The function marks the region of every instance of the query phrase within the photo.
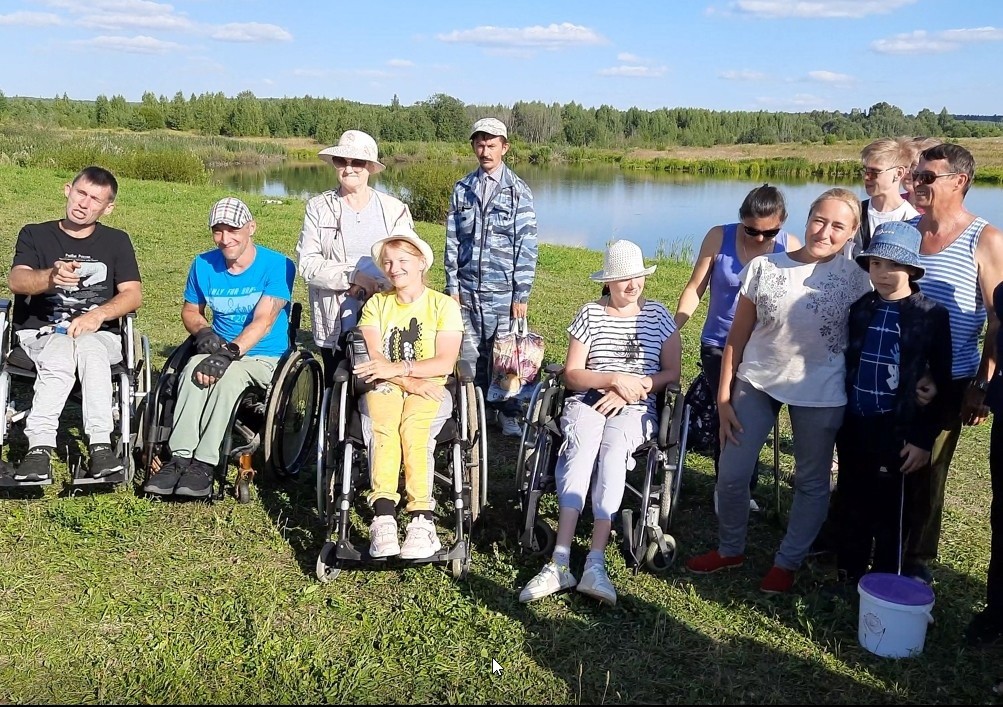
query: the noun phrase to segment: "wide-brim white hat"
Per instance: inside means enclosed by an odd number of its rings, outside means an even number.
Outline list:
[[[418,248],[426,262],[427,268],[430,269],[434,261],[434,256],[430,245],[418,236],[418,234],[410,227],[403,225],[395,225],[388,236],[373,244],[371,251],[373,261],[378,267],[382,267],[380,264],[383,247],[387,242],[395,240],[403,240],[409,242]]]
[[[340,136],[338,144],[321,150],[318,155],[321,159],[332,165],[335,157],[366,160],[370,164],[369,171],[373,175],[385,169],[385,165],[379,162],[377,145],[374,139],[367,133],[357,130],[347,130]]]
[[[591,280],[599,282],[610,282],[650,275],[655,272],[657,266],[645,267],[642,252],[639,246],[627,240],[618,240],[609,245],[604,255],[604,268],[590,276]]]

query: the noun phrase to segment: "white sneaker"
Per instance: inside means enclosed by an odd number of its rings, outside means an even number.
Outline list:
[[[520,593],[519,598],[520,602],[525,603],[540,599],[560,591],[573,588],[577,585],[577,581],[566,566],[560,567],[551,561],[545,565],[541,571],[529,581]]]
[[[616,592],[608,577],[605,567],[601,564],[595,563],[585,570],[580,581],[577,586],[578,591],[609,605],[615,605],[617,598]]]
[[[398,536],[398,526],[395,518],[389,515],[375,516],[370,526],[370,547],[369,551],[370,557],[377,558],[395,556],[401,552]]]
[[[758,504],[755,499],[751,498],[750,497],[749,506],[751,512],[758,512],[761,510]]]
[[[503,435],[510,437],[521,437],[522,433],[522,428],[516,417],[506,415],[499,412],[498,416],[501,426]]]
[[[408,524],[404,543],[400,551],[400,558],[405,559],[426,559],[431,557],[441,549],[441,543],[439,539],[433,522],[421,516],[415,516]]]

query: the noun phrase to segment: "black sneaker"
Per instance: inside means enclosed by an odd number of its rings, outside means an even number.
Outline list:
[[[125,469],[123,462],[114,452],[109,444],[100,443],[89,445],[89,475],[94,478],[100,478],[121,472]]]
[[[177,495],[198,498],[205,498],[211,494],[213,482],[214,466],[193,458],[188,467],[184,472],[174,491]]]
[[[183,474],[191,461],[187,458],[172,456],[171,460],[161,466],[159,470],[151,476],[143,486],[143,491],[150,494],[168,496],[173,495],[176,487]]]
[[[987,609],[975,615],[965,630],[964,637],[967,644],[974,647],[980,647],[994,645],[1000,642],[1003,637],[1003,616]]]
[[[30,448],[21,463],[15,470],[13,475],[14,481],[27,481],[32,482],[45,481],[51,479],[51,458],[54,451],[54,447],[44,446],[38,446]]]

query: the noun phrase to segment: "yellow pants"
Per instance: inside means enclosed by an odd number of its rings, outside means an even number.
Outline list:
[[[389,499],[397,506],[401,498],[398,489],[402,461],[405,474],[405,488],[408,502],[405,510],[410,513],[433,510],[434,459],[435,437],[451,414],[452,402],[448,395],[441,402],[406,393],[395,384],[385,384],[364,395],[360,406],[364,437],[368,448],[370,464],[371,491],[368,498],[370,504],[379,499]]]

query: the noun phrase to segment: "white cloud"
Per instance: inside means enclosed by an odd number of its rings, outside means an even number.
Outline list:
[[[85,27],[109,30],[138,29],[168,31],[186,31],[196,28],[195,24],[185,16],[173,14],[141,14],[108,13],[95,15],[86,15],[79,20],[79,24]]]
[[[842,84],[851,83],[855,81],[854,77],[846,74],[823,70],[817,70],[808,72],[808,79],[816,81],[834,84]]]
[[[249,23],[231,23],[215,27],[211,34],[212,38],[222,41],[241,42],[284,41],[290,41],[293,37],[287,30],[276,25],[253,22]]]
[[[624,53],[617,54],[617,60],[624,63],[633,64],[641,64],[645,63],[643,59],[636,55],[629,53]]]
[[[62,25],[62,20],[59,16],[52,13],[29,12],[23,11],[0,15],[0,26],[28,26],[37,27]]]
[[[943,31],[940,35],[944,40],[965,43],[988,41],[1003,41],[1003,29],[987,26],[987,27],[960,29],[955,29]]]
[[[913,3],[918,0],[737,0],[729,6],[740,13],[768,18],[860,18],[872,15],[888,14]]]
[[[605,44],[608,40],[590,28],[565,22],[560,24],[551,24],[545,27],[539,25],[520,28],[511,28],[488,26],[481,26],[467,30],[455,30],[449,33],[437,35],[437,39],[443,42],[472,44],[484,47],[525,47],[554,50],[577,46],[584,46]]]
[[[632,78],[657,78],[663,76],[668,70],[666,66],[657,66],[653,67],[634,65],[621,65],[619,66],[602,69],[597,73],[602,76],[612,76]]]
[[[399,59],[391,59],[386,62],[387,66],[398,68],[408,68],[414,66],[414,62],[409,60]]]
[[[960,45],[955,42],[945,40],[936,35],[932,35],[921,29],[913,32],[899,34],[889,38],[877,40],[871,43],[871,48],[878,53],[890,54],[941,53],[958,49]]]
[[[140,35],[133,37],[111,36],[101,36],[90,39],[73,42],[77,46],[88,47],[128,53],[151,54],[162,54],[184,49],[184,46],[176,43],[160,40],[148,36]]]
[[[96,12],[151,14],[172,14],[174,9],[172,5],[163,3],[153,2],[149,0],[34,0],[47,6],[59,9],[63,9],[75,14],[92,14]]]
[[[742,81],[761,81],[767,79],[766,74],[758,71],[750,70],[729,70],[719,73],[719,77],[727,80]]]

